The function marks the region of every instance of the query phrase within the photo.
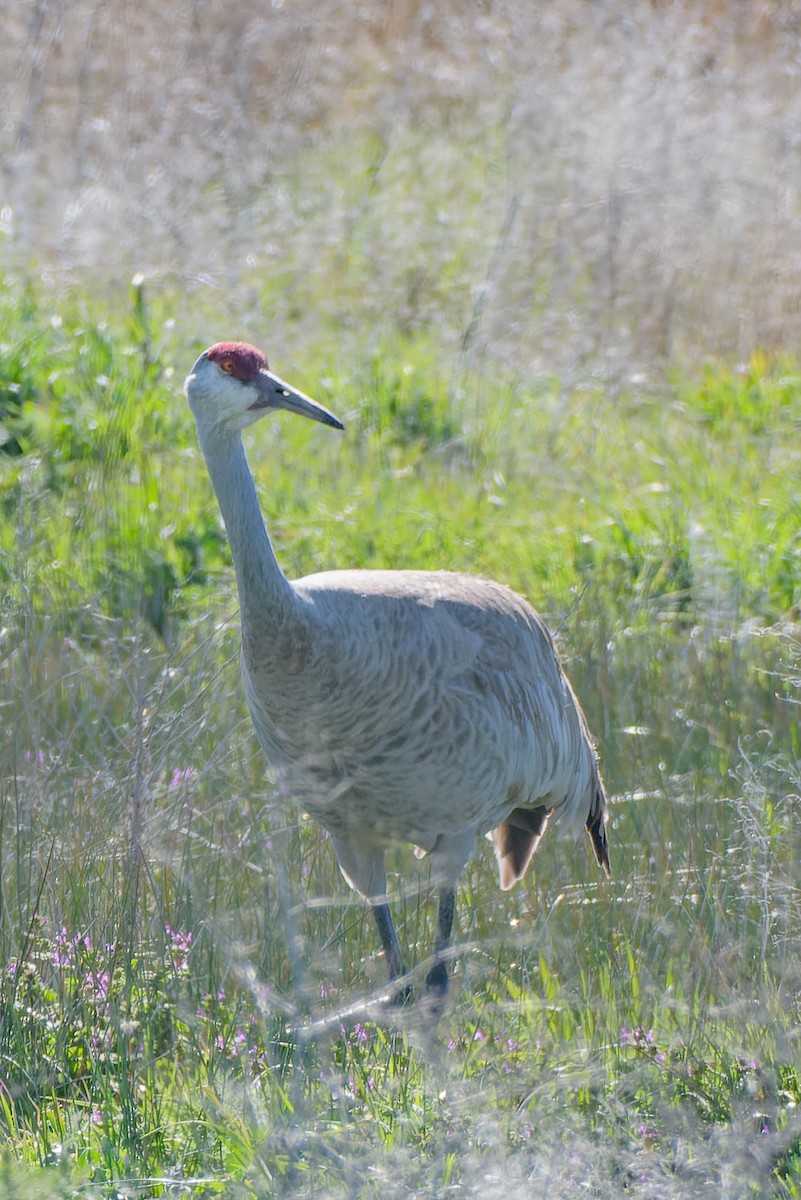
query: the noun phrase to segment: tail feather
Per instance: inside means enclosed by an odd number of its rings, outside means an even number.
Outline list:
[[[491,834],[498,863],[501,890],[508,890],[524,876],[544,832],[552,810],[541,806],[533,810],[515,808],[501,825],[494,829]]]
[[[611,872],[606,825],[608,814],[608,803],[604,787],[599,775],[588,817],[586,821],[586,826],[598,864],[604,871],[606,875],[610,877]]]

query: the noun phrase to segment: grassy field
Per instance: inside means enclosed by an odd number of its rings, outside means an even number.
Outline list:
[[[789,2],[489,0],[479,6],[336,0],[82,4],[28,0],[5,5],[0,67],[0,1200],[319,1197],[778,1198],[801,1196],[801,746],[801,365],[798,358],[800,8]],[[200,348],[228,336],[261,344],[276,370],[344,418],[344,435],[279,415],[250,432],[248,449],[278,557],[290,577],[329,566],[451,567],[497,578],[526,594],[549,621],[595,735],[612,800],[612,881],[601,878],[585,845],[548,836],[523,887],[499,893],[490,846],[482,842],[460,883],[453,993],[436,1029],[416,1009],[388,1014],[378,1004],[386,975],[370,916],[342,882],[324,836],[277,796],[248,722],[239,678],[236,594],[227,543],[180,386]],[[422,979],[435,924],[424,865],[400,849],[389,867],[402,948]]]
[[[801,291],[792,251],[799,242],[799,0],[536,0],[483,0],[478,6],[416,0],[238,0],[235,13],[222,0],[143,0],[134,11],[125,0],[66,4],[53,0],[5,0],[0,68],[0,252],[18,268],[40,262],[48,280],[101,288],[139,272],[173,295],[181,323],[207,343],[218,338],[220,313],[254,335],[267,324],[304,353],[326,326],[338,339],[428,328],[446,353],[456,347],[474,366],[501,361],[530,376],[557,371],[565,384],[598,372],[616,381],[667,359],[717,355],[739,362],[758,344],[794,351]]]
[[[695,380],[617,394],[497,378],[491,399],[469,374],[448,372],[421,338],[399,339],[346,365],[311,346],[301,381],[347,419],[343,437],[278,416],[248,441],[277,550],[289,574],[337,564],[455,566],[498,577],[528,594],[552,623],[598,741],[613,801],[613,881],[601,880],[584,845],[548,838],[524,887],[499,894],[489,847],[480,846],[460,888],[454,996],[436,1030],[414,1012],[377,1012],[384,974],[369,915],[348,893],[322,835],[274,795],[243,706],[237,667],[236,603],[227,547],[179,384],[195,353],[135,287],[102,322],[85,299],[61,304],[9,284],[2,310],[4,452],[0,458],[2,620],[0,845],[2,993],[0,1117],[5,1148],[0,1186],[8,1197],[493,1195],[792,1196],[801,1193],[799,1030],[798,636],[801,373],[795,364],[757,355],[742,369],[711,368]],[[421,973],[433,933],[424,870],[399,851],[393,876],[402,942]]]

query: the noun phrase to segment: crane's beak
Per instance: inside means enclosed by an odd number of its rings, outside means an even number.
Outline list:
[[[271,372],[263,368],[259,371],[256,384],[259,394],[258,399],[249,406],[250,411],[256,411],[272,409],[283,409],[339,429],[345,428],[341,421],[322,405],[299,391],[291,387]]]

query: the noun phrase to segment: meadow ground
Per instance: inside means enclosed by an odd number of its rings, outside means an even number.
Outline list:
[[[801,912],[799,807],[801,369],[795,356],[798,285],[791,267],[801,172],[796,160],[799,32],[795,7],[664,4],[487,4],[469,19],[450,7],[346,5],[324,5],[171,7],[14,5],[5,15],[0,321],[0,1193],[4,1197],[536,1196],[789,1197],[801,1194]],[[238,674],[236,601],[227,543],[179,386],[202,345],[231,335],[262,343],[276,368],[346,420],[343,436],[284,416],[264,421],[247,442],[278,556],[290,576],[335,565],[454,567],[498,578],[525,593],[548,619],[595,734],[612,798],[613,880],[601,879],[585,845],[548,836],[523,887],[500,894],[489,845],[481,844],[460,885],[452,1000],[435,1030],[415,1011],[377,1012],[385,971],[369,916],[340,879],[324,836],[276,796],[246,717]],[[424,865],[399,849],[390,875],[402,942],[421,979],[434,930]]]

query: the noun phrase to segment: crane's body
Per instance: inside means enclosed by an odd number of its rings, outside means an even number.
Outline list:
[[[267,535],[241,441],[241,428],[270,408],[283,407],[336,427],[340,423],[325,409],[270,374],[260,352],[239,343],[223,343],[202,354],[186,383],[201,443],[225,521],[237,575],[242,629],[242,666],[246,698],[258,737],[282,789],[330,832],[340,866],[350,885],[373,904],[392,977],[402,972],[400,954],[387,904],[384,852],[392,843],[409,842],[431,857],[432,879],[441,891],[437,960],[427,980],[434,990],[444,990],[448,978],[441,957],[450,937],[455,882],[479,835],[492,834],[503,888],[521,879],[550,818],[570,828],[586,825],[599,864],[608,870],[605,793],[586,722],[544,624],[526,600],[497,583],[450,572],[344,570],[311,575],[290,583],[280,570]]]
[[[298,622],[270,639],[270,651],[242,655],[246,697],[264,750],[287,792],[302,799],[308,812],[365,863],[358,873],[346,872],[354,887],[369,898],[383,893],[386,884],[373,859],[389,844],[408,841],[430,854],[436,882],[453,884],[477,837],[501,825],[512,809],[548,806],[565,824],[583,826],[592,804],[598,769],[580,712],[544,626],[526,601],[496,583],[444,572],[333,571],[297,580]]]

